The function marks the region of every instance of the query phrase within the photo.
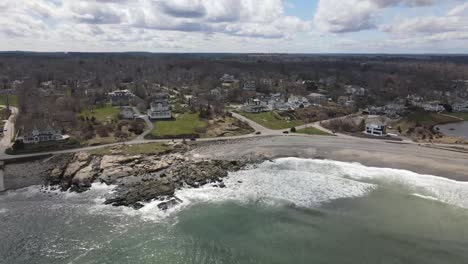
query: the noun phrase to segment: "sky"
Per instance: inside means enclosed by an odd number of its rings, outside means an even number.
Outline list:
[[[468,0],[463,0],[0,0],[0,50],[49,51],[111,52],[134,51],[163,52],[212,52],[247,53],[468,53]]]

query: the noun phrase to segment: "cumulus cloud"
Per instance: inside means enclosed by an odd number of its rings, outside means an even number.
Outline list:
[[[346,1],[336,0],[320,0],[318,6],[314,19],[317,28],[322,31],[327,32],[337,33],[354,32],[376,28],[377,28],[377,19],[381,14],[382,10],[386,8],[401,5],[409,7],[416,7],[436,4],[437,0],[350,0]]]
[[[298,18],[284,15],[283,0],[131,0],[53,0],[20,0],[13,2],[0,3],[4,8],[0,11],[0,15],[5,15],[11,21],[11,14],[17,13],[39,22],[47,22],[49,31],[54,31],[57,25],[66,24],[112,25],[119,26],[123,29],[132,28],[160,31],[177,31],[186,32],[217,33],[235,36],[249,36],[259,38],[284,38],[289,37],[301,31],[309,30],[309,23]],[[9,23],[9,27],[19,28],[26,26],[21,20],[17,23]]]

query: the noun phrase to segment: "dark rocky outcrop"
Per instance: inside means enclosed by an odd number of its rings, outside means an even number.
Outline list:
[[[226,187],[222,180],[231,171],[238,171],[253,161],[201,160],[191,159],[180,153],[169,153],[158,155],[126,155],[122,154],[100,155],[92,155],[82,152],[67,157],[49,168],[47,176],[44,177],[46,185],[59,186],[62,191],[84,192],[90,188],[93,182],[101,182],[111,185],[118,185],[110,197],[104,203],[116,206],[128,206],[137,209],[142,207],[143,203],[157,199],[162,200],[158,207],[162,210],[166,210],[182,201],[173,196],[176,190],[183,187],[196,188],[209,183],[217,183],[213,185],[222,188]]]

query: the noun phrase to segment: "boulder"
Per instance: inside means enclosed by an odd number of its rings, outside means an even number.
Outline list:
[[[93,169],[92,165],[88,165],[76,173],[72,180],[72,191],[81,192],[88,190],[91,186],[93,182],[96,175],[96,174]]]
[[[177,205],[183,202],[183,201],[176,197],[174,197],[168,201],[160,203],[157,205],[160,210],[165,211],[176,206]]]

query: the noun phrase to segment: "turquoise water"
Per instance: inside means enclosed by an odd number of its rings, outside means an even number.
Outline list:
[[[360,165],[327,161],[282,159],[271,163],[265,163],[258,168],[233,174],[226,181],[227,189],[210,187],[180,190],[177,194],[184,201],[183,205],[167,213],[157,212],[155,203],[150,203],[140,211],[102,206],[103,196],[112,188],[94,184],[93,190],[84,194],[42,193],[35,187],[0,195],[0,263],[268,263],[468,263],[468,197],[467,184],[429,176],[423,176],[404,171],[369,168]]]

